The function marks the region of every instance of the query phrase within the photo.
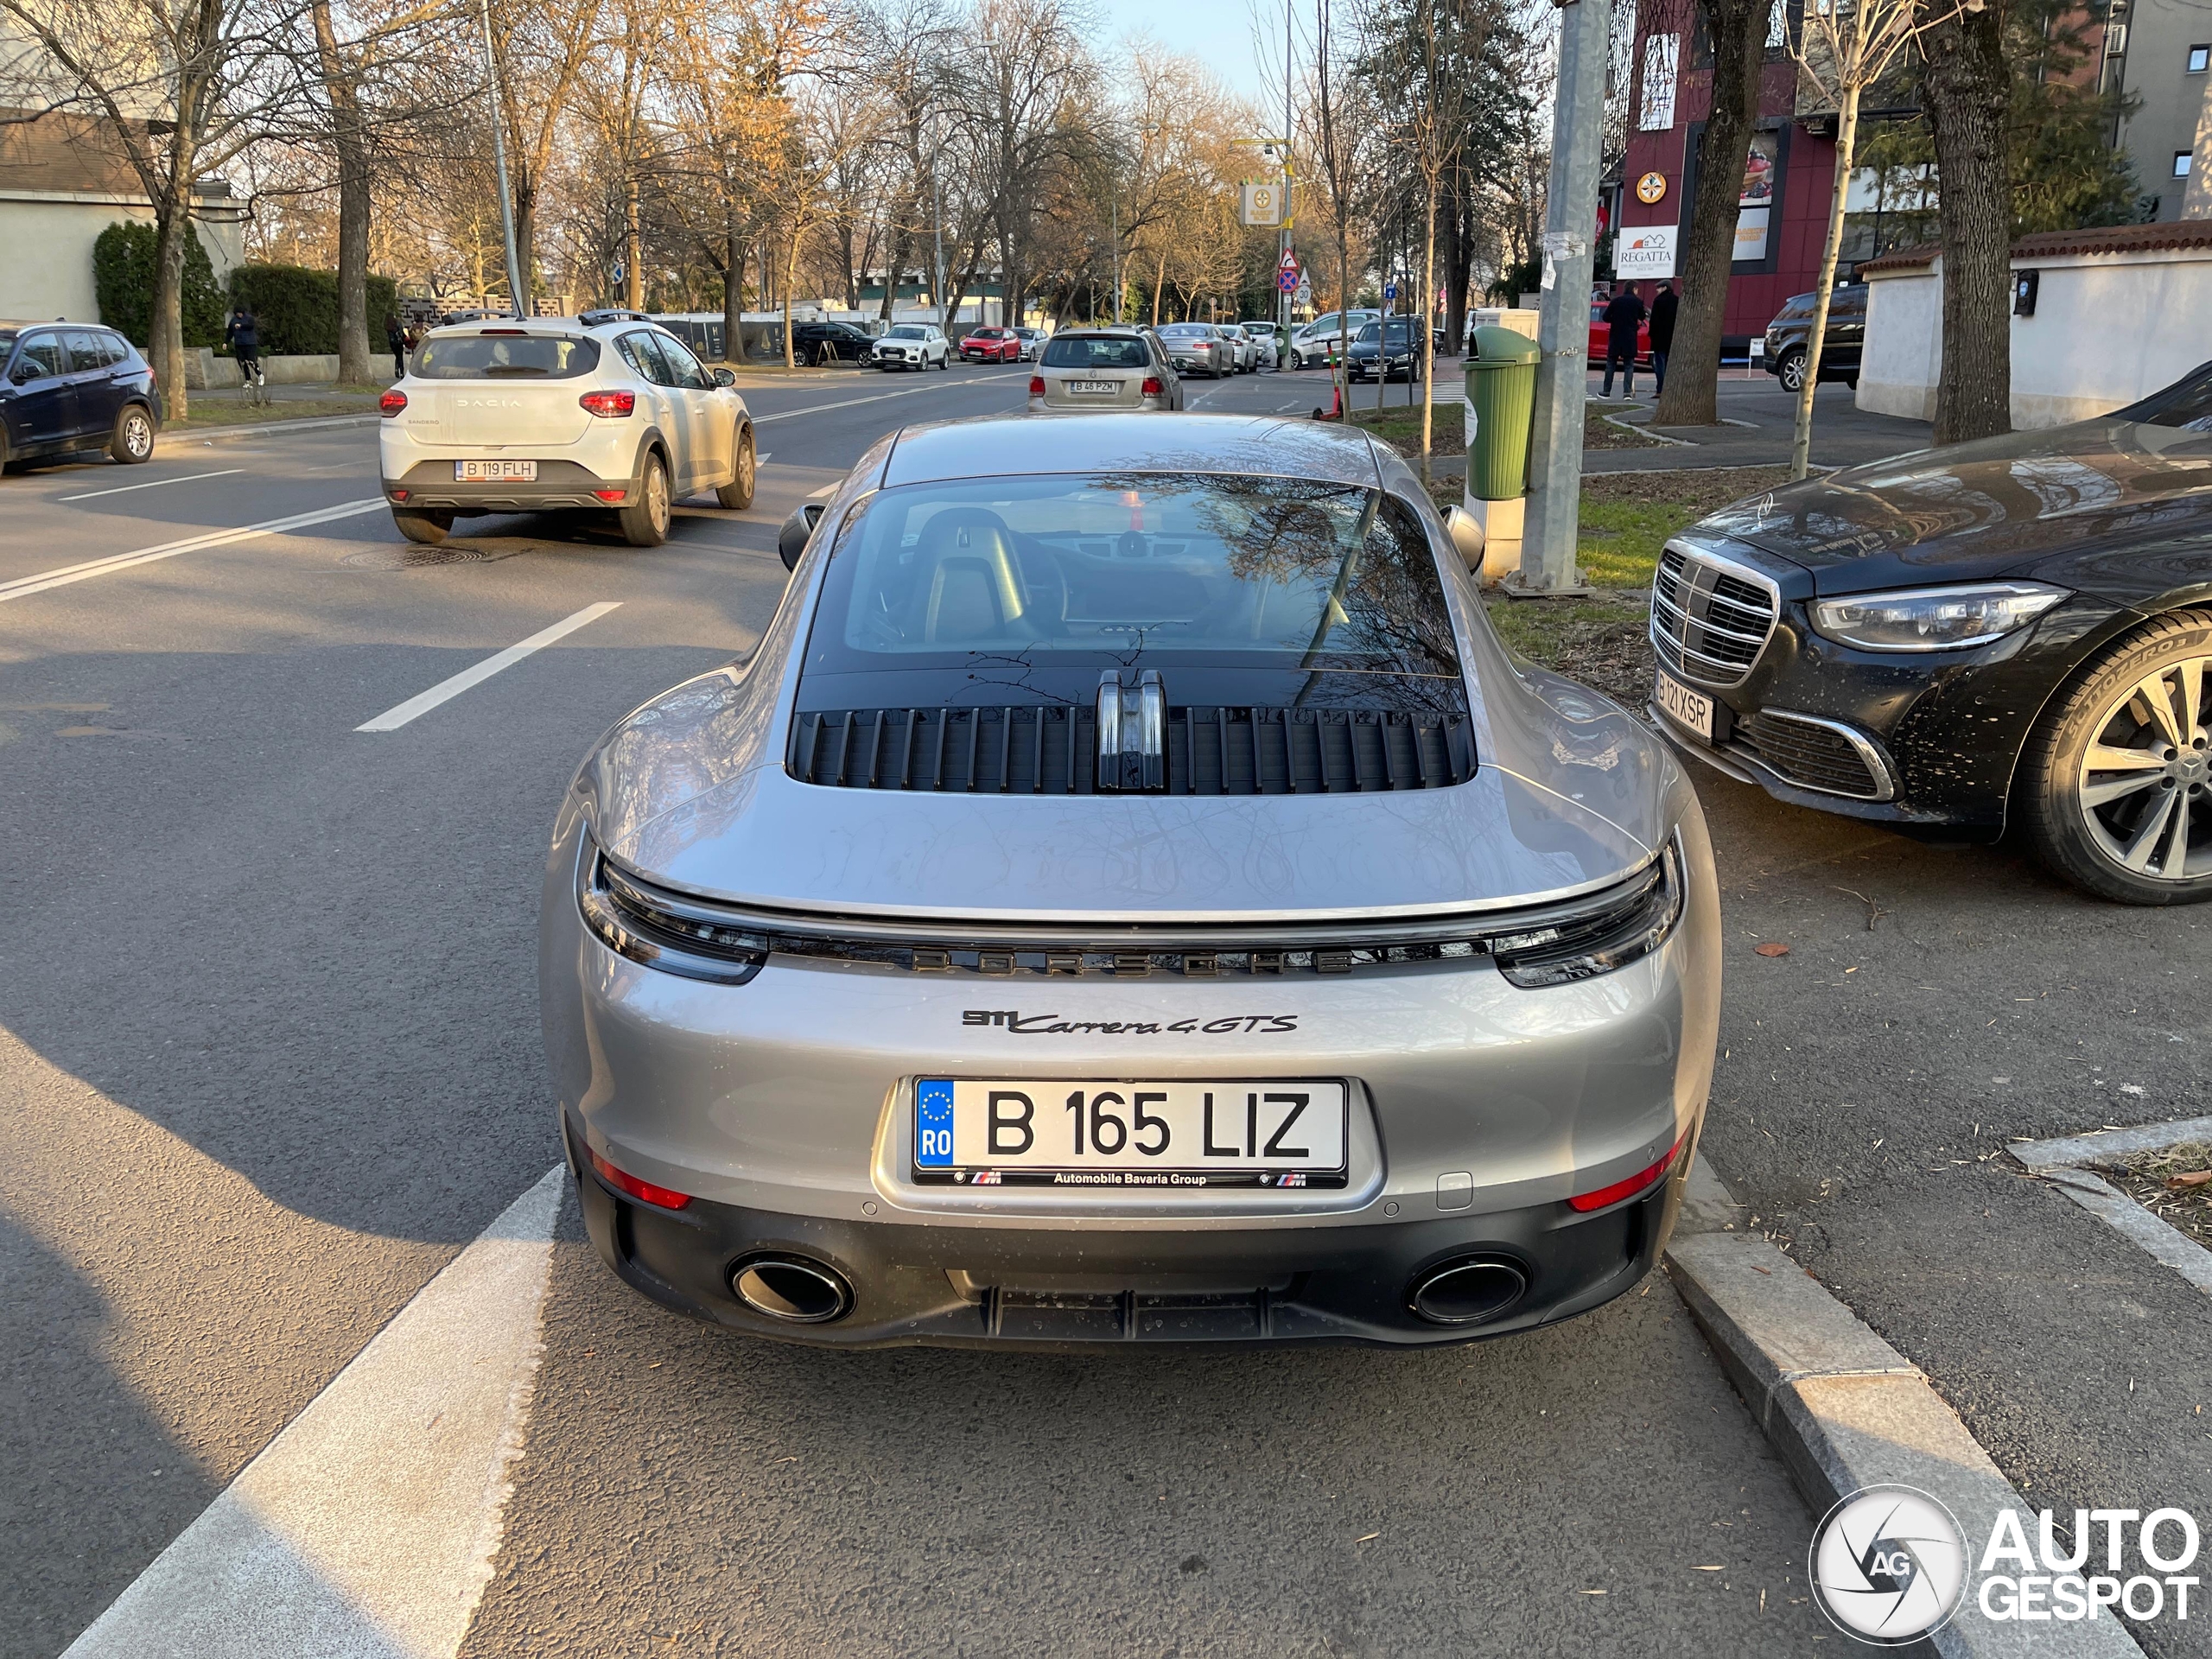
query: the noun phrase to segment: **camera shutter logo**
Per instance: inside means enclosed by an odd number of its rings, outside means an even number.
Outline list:
[[[1903,1646],[1919,1640],[1950,1620],[1965,1598],[1967,1559],[1962,1533],[1954,1516],[1942,1503],[1917,1489],[1882,1484],[1857,1492],[1833,1507],[1816,1530],[1808,1555],[1808,1574],[1822,1611],[1845,1633],[1874,1646]]]

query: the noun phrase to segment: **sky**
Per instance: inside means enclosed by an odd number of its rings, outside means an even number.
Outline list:
[[[1265,103],[1281,98],[1283,15],[1279,0],[1107,0],[1096,9],[1102,45],[1137,32],[1147,35],[1173,53],[1204,59],[1234,92]],[[1265,75],[1255,60],[1255,23],[1256,15],[1266,16],[1265,37],[1272,73]]]

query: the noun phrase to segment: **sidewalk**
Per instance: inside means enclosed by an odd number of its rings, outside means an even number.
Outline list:
[[[1660,427],[1649,425],[1650,404],[1654,400],[1649,376],[1639,377],[1636,409],[1616,413],[1624,423],[1671,442],[1660,450],[1586,451],[1583,465],[1586,474],[1698,467],[1789,464],[1793,441],[1796,397],[1763,372],[1746,380],[1741,369],[1724,369],[1718,385],[1719,412],[1726,424],[1715,427]],[[1815,399],[1811,459],[1817,467],[1849,467],[1929,446],[1933,431],[1929,423],[1867,413],[1857,409],[1851,389],[1840,382],[1822,385]],[[1596,401],[1601,378],[1592,374],[1589,396]]]

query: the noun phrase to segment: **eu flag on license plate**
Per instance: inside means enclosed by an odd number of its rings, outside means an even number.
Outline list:
[[[921,1167],[950,1167],[953,1162],[954,1088],[950,1079],[919,1079],[916,1086],[916,1164]]]

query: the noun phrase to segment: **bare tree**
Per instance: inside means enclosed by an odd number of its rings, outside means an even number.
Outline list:
[[[2012,74],[2004,57],[2004,20],[1999,7],[1953,10],[1948,0],[1926,0],[1920,35],[1926,106],[1941,181],[1938,204],[1942,253],[1942,353],[1933,437],[1939,445],[2011,430],[2009,308],[2011,207],[2006,124]]]
[[[1758,108],[1772,0],[1694,0],[1713,50],[1711,107],[1696,149],[1697,179],[1681,266],[1680,303],[1669,374],[1651,419],[1659,426],[1716,424],[1718,367],[1744,175]],[[1682,24],[1689,22],[1689,9],[1679,0],[1660,0],[1678,9],[1673,14]]]
[[[0,0],[0,14],[27,36],[30,50],[7,66],[10,102],[36,113],[85,118],[84,139],[112,149],[135,173],[151,206],[156,232],[156,266],[150,304],[149,359],[174,416],[188,410],[181,329],[181,294],[190,221],[197,188],[299,108],[303,92],[291,46],[302,0]]]

